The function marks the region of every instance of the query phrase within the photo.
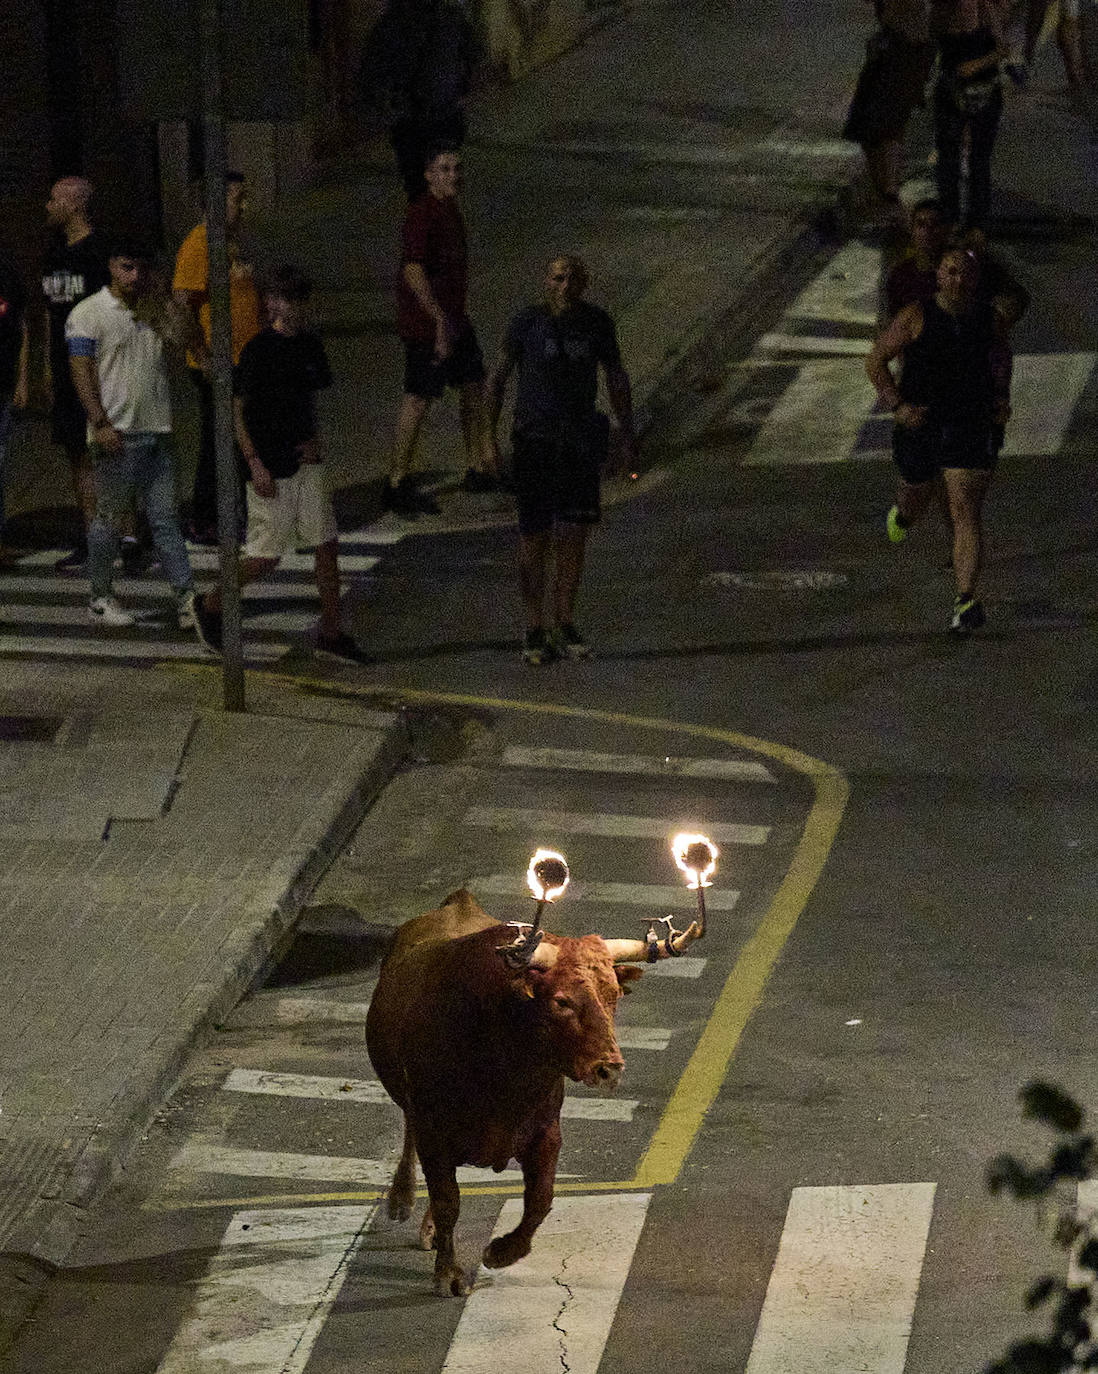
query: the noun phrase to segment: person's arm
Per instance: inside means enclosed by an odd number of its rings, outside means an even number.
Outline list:
[[[500,458],[498,436],[498,427],[503,401],[507,386],[518,359],[505,345],[499,352],[485,383],[485,435],[490,465],[498,479],[500,472]]]
[[[13,407],[18,410],[25,410],[29,402],[29,334],[25,316],[20,323],[20,344],[12,402]]]
[[[446,317],[436,299],[425,271],[420,262],[407,262],[403,269],[403,278],[423,310],[430,316],[436,326],[435,355],[441,361],[449,357],[452,347],[452,336]]]
[[[903,401],[889,364],[922,334],[923,314],[921,305],[915,303],[903,308],[882,330],[866,360],[866,373],[876,389],[882,405],[893,413],[898,425],[916,427],[925,418],[926,408]]]
[[[621,361],[605,367],[606,388],[612,414],[618,429],[620,442],[618,458],[613,465],[615,469],[623,465],[634,466],[638,457],[638,446],[635,432],[630,379]]]
[[[108,419],[102,400],[96,359],[93,353],[71,353],[70,358],[70,371],[75,389],[87,415],[95,442],[109,453],[119,453],[122,448],[121,436]]]
[[[251,437],[247,429],[244,417],[244,398],[238,394],[233,396],[233,416],[236,441],[249,468],[254,489],[257,495],[267,498],[274,498],[277,494],[277,483],[260,459]]]

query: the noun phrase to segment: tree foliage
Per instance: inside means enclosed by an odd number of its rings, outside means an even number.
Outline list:
[[[1069,1279],[1044,1274],[1033,1283],[1024,1299],[1027,1310],[1047,1309],[1051,1326],[1046,1335],[1014,1343],[1001,1359],[987,1366],[983,1374],[1059,1374],[1063,1371],[1098,1370],[1098,1335],[1092,1304],[1098,1279],[1098,1216],[1078,1204],[1075,1184],[1094,1175],[1096,1158],[1094,1137],[1084,1133],[1085,1112],[1060,1086],[1037,1080],[1026,1085],[1019,1094],[1024,1116],[1044,1124],[1054,1135],[1046,1162],[1034,1165],[1008,1153],[994,1158],[987,1168],[986,1181],[991,1194],[1007,1193],[1019,1200],[1036,1202],[1051,1215],[1051,1241],[1060,1249],[1068,1252],[1073,1260]]]

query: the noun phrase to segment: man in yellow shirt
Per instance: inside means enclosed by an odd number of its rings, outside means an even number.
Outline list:
[[[212,388],[208,377],[210,332],[209,265],[206,222],[202,221],[188,234],[178,252],[172,286],[175,299],[190,311],[195,324],[194,344],[186,359],[198,396],[200,415],[199,450],[193,488],[191,517],[188,533],[196,543],[217,544],[216,469]],[[247,342],[260,331],[260,304],[251,265],[241,260],[238,237],[246,196],[244,176],[236,171],[226,175],[226,225],[230,266],[230,298],[233,365]]]

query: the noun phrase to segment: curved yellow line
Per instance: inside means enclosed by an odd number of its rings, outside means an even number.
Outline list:
[[[676,1181],[706,1114],[716,1097],[747,1022],[760,1001],[765,985],[819,878],[835,838],[849,794],[849,784],[839,770],[790,747],[721,728],[589,708],[409,688],[363,687],[264,671],[248,675],[292,687],[322,690],[327,695],[369,696],[581,719],[706,739],[765,756],[812,780],[815,796],[790,865],[761,923],[747,942],[728,977],[699,1040],[641,1160],[633,1181],[614,1184],[557,1184],[557,1191],[647,1188]],[[362,1201],[383,1195],[370,1189],[364,1192],[291,1195],[299,1201]],[[474,1185],[463,1192],[513,1192],[521,1189]],[[241,1200],[240,1205],[262,1205],[255,1198]],[[222,1202],[196,1204],[202,1206],[227,1205]],[[194,673],[215,669],[187,668]]]

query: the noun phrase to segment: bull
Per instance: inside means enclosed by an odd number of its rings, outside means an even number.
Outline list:
[[[461,1204],[455,1170],[464,1164],[502,1171],[512,1158],[522,1167],[524,1209],[516,1229],[490,1242],[481,1257],[486,1268],[503,1268],[528,1255],[535,1231],[551,1210],[561,1137],[560,1118],[565,1078],[594,1087],[615,1089],[625,1066],[613,1028],[616,1003],[642,971],[629,965],[678,955],[702,933],[697,921],[681,933],[668,927],[664,939],[606,939],[594,933],[575,939],[532,929],[524,936],[485,913],[466,890],[458,890],[437,909],[401,925],[382,967],[366,1020],[367,1049],[377,1076],[404,1115],[404,1146],[388,1195],[388,1216],[406,1221],[414,1206],[417,1154],[430,1200],[420,1232],[421,1245],[436,1250],[434,1281],[438,1293],[460,1296],[470,1292],[473,1272],[462,1268],[455,1257],[454,1232]]]

